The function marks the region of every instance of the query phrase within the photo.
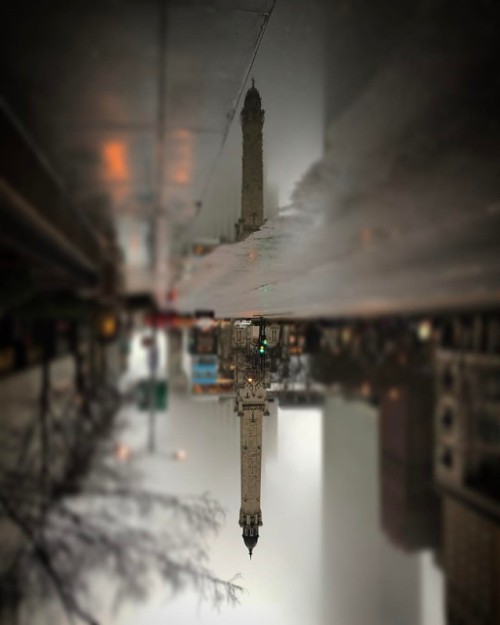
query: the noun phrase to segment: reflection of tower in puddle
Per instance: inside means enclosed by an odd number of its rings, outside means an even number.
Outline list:
[[[241,241],[260,228],[264,221],[263,192],[263,134],[264,112],[262,108],[260,95],[252,79],[252,86],[247,92],[241,115],[243,142],[242,171],[242,193],[241,216],[235,226],[237,241]]]
[[[259,538],[259,529],[262,524],[261,499],[262,439],[263,416],[269,414],[267,406],[267,388],[266,353],[267,340],[263,323],[258,326],[250,325],[234,328],[233,341],[236,357],[236,366],[237,412],[240,419],[241,498],[239,524],[242,529],[242,537],[251,557]]]

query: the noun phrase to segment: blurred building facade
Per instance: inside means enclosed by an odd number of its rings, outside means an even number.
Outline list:
[[[466,319],[454,318],[443,328],[441,344],[435,355],[436,400],[434,418],[436,442],[434,460],[434,471],[436,483],[442,495],[443,515],[444,565],[446,580],[446,609],[448,625],[488,624],[496,625],[500,623],[500,367],[498,320],[495,315],[487,314]]]
[[[500,625],[500,527],[497,519],[493,520],[453,497],[445,496],[443,501],[444,515],[444,559],[446,578],[446,612],[448,625]]]
[[[454,488],[470,488],[482,491],[496,499],[500,500],[500,429],[500,356],[496,354],[447,349],[438,351],[436,358],[437,401],[435,419],[435,425],[438,444],[436,448],[435,465],[436,478],[440,484]]]
[[[382,528],[394,544],[406,550],[411,551],[435,547],[439,539],[439,499],[434,489],[433,478],[433,423],[432,416],[433,400],[432,377],[428,375],[416,375],[410,384],[389,388],[383,393],[379,414],[379,454],[381,517]]]

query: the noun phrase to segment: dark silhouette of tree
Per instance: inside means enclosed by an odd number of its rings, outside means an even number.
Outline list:
[[[0,502],[5,513],[21,532],[25,546],[15,565],[18,577],[24,580],[25,591],[38,596],[52,591],[58,596],[70,622],[74,618],[88,624],[97,625],[98,621],[86,605],[92,605],[89,583],[92,572],[106,573],[118,586],[117,600],[145,598],[155,575],[160,577],[171,591],[177,593],[188,587],[194,588],[201,598],[217,607],[225,603],[236,604],[242,589],[234,580],[221,580],[207,568],[207,549],[205,539],[208,533],[218,531],[223,519],[223,512],[218,504],[207,495],[196,497],[178,497],[119,485],[100,487],[89,484],[80,495],[59,501],[48,511],[42,525],[39,518],[40,504],[38,490],[30,491],[28,485],[12,490],[10,496],[4,495],[9,488],[1,484]]]
[[[120,464],[113,458],[115,415],[120,401],[114,390],[106,387],[83,388],[77,384],[55,402],[49,386],[49,376],[44,374],[39,409],[35,419],[23,432],[3,437],[4,446],[11,446],[9,457],[17,456],[15,467],[0,466],[0,509],[2,517],[17,530],[18,546],[7,569],[2,569],[0,579],[0,601],[4,601],[10,588],[15,588],[16,601],[28,601],[56,595],[64,609],[69,623],[100,624],[90,605],[94,605],[90,581],[94,572],[104,573],[116,589],[117,605],[126,599],[145,599],[156,578],[162,580],[165,587],[175,594],[190,587],[196,591],[201,599],[217,607],[223,604],[236,605],[242,590],[235,579],[221,580],[208,567],[207,535],[218,531],[224,519],[224,512],[218,503],[208,495],[182,497],[141,488],[139,476],[133,466]],[[54,453],[64,460],[57,471],[53,471]]]

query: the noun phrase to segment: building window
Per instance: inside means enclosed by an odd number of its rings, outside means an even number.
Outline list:
[[[445,466],[449,468],[453,467],[453,455],[451,449],[447,449],[442,452],[441,457],[441,463]]]
[[[451,391],[454,383],[454,377],[450,369],[449,368],[444,372],[442,380],[443,388],[447,391]]]
[[[442,416],[441,420],[442,424],[445,429],[450,429],[454,422],[454,416],[453,412],[450,408],[446,408]]]

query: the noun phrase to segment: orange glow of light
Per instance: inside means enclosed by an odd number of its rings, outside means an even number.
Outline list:
[[[174,182],[177,184],[182,185],[186,185],[189,181],[189,176],[188,172],[184,169],[179,168],[179,169],[174,170],[173,177]]]
[[[103,157],[106,173],[106,177],[110,180],[117,182],[126,181],[129,175],[129,170],[127,162],[126,146],[123,142],[115,141],[105,142],[103,149]]]
[[[397,401],[400,397],[400,392],[398,388],[396,387],[394,387],[390,389],[388,393],[388,396],[391,401]]]
[[[371,392],[372,392],[371,386],[369,382],[364,382],[361,386],[360,388],[360,392],[361,396],[367,398],[371,396]]]
[[[119,461],[124,462],[128,461],[130,459],[131,455],[131,448],[124,444],[118,444],[116,447],[115,452],[115,456]]]
[[[185,461],[187,458],[187,454],[186,450],[182,449],[178,449],[174,454],[174,458],[178,461]]]
[[[117,330],[117,320],[115,316],[110,314],[111,315],[104,316],[101,321],[101,335],[106,338],[110,338],[114,336]]]

